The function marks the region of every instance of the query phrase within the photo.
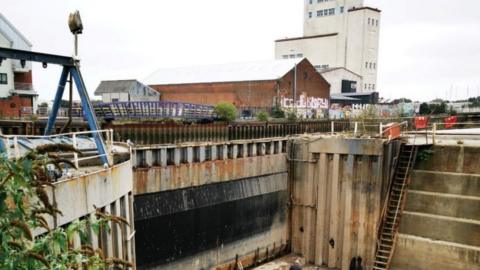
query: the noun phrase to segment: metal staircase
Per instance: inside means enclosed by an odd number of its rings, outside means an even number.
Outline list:
[[[397,160],[392,181],[390,181],[389,192],[385,200],[380,222],[377,232],[377,246],[373,265],[373,269],[378,270],[382,270],[389,269],[394,252],[400,220],[405,203],[405,197],[409,180],[409,175],[414,165],[418,148],[414,145],[402,144]]]

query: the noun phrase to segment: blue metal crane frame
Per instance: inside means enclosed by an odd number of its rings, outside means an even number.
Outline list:
[[[88,123],[90,130],[93,131],[93,136],[101,159],[104,164],[109,164],[106,148],[103,138],[99,132],[100,128],[83,79],[79,66],[79,61],[71,57],[43,53],[21,50],[0,47],[0,66],[2,61],[7,59],[20,60],[23,65],[27,61],[43,63],[44,67],[48,64],[54,64],[63,66],[63,68],[55,96],[51,114],[49,116],[47,126],[44,135],[51,135],[54,127],[69,74],[71,75],[79,94],[84,112],[85,117]]]

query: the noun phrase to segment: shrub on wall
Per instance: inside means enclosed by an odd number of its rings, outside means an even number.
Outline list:
[[[237,111],[236,107],[233,104],[224,102],[226,103],[219,103],[215,106],[214,111],[218,118],[223,121],[227,121],[230,122],[235,120],[236,119]]]
[[[285,112],[279,107],[277,106],[272,109],[272,117],[275,118],[285,118]]]
[[[52,218],[61,213],[47,194],[46,188],[53,185],[52,173],[47,168],[52,166],[61,171],[66,166],[75,167],[70,161],[60,159],[48,153],[49,149],[57,148],[64,152],[73,151],[75,149],[59,145],[48,145],[31,152],[25,156],[16,160],[10,160],[5,153],[0,152],[0,269],[10,270],[19,269],[29,270],[72,269],[86,269],[90,270],[113,269],[132,269],[131,263],[115,257],[106,258],[103,251],[88,244],[87,231],[92,230],[96,237],[110,230],[110,223],[129,223],[122,218],[97,211],[96,217],[73,222],[65,227],[50,227],[47,218]],[[74,243],[79,238],[83,245],[77,248]],[[45,232],[39,236],[34,234],[41,231]]]
[[[268,113],[264,111],[259,111],[261,112],[258,112],[256,116],[257,120],[262,121],[268,121],[268,117],[269,117]]]

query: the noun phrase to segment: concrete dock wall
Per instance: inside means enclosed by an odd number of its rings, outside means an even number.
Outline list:
[[[407,195],[407,200],[399,230],[400,231],[392,264],[392,269],[433,269],[480,269],[480,166],[478,159],[480,152],[480,148],[457,145],[435,146],[431,148],[431,155],[424,155],[423,159],[417,162],[416,170],[412,173],[410,186]]]
[[[376,231],[381,208],[382,191],[387,180],[388,170],[384,170],[384,153],[393,154],[392,149],[386,148],[382,139],[354,139],[350,138],[319,136],[321,137],[301,137],[293,142],[290,159],[294,166],[292,184],[292,216],[291,220],[292,251],[303,255],[308,262],[336,269],[348,269],[352,257],[362,257],[364,269],[371,269],[376,243]]]
[[[220,143],[186,144],[156,146],[133,149],[134,176],[136,243],[139,269],[209,269],[235,261],[236,259],[256,254],[269,257],[288,249],[289,244],[287,214],[288,192],[288,180],[286,155],[287,141],[284,137],[273,139],[232,141]]]
[[[72,222],[89,218],[94,216],[96,211],[95,207],[104,212],[122,217],[129,221],[131,227],[124,224],[110,223],[111,231],[102,230],[101,236],[97,235],[92,231],[88,232],[89,239],[89,243],[94,249],[101,248],[106,257],[117,257],[135,263],[134,238],[130,236],[134,230],[133,205],[133,179],[130,159],[110,168],[105,169],[103,167],[80,168],[81,176],[63,180],[54,183],[54,188],[47,187],[47,192],[53,203],[62,213],[62,215],[57,215],[56,220],[51,217],[47,217],[47,221],[51,227],[58,227],[65,226]],[[74,242],[75,246],[79,248],[81,244],[87,244],[80,242],[80,238]]]

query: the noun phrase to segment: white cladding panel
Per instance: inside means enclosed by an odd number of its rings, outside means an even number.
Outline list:
[[[324,37],[304,39],[284,41],[275,43],[275,58],[280,59],[284,58],[293,54],[301,54],[307,57],[310,62],[315,66],[319,66],[326,65],[329,67],[336,67],[339,63],[336,51],[337,51],[337,44],[338,40],[337,36],[327,36],[329,37]]]
[[[338,69],[337,69],[326,72],[321,73],[322,76],[329,82],[331,86],[330,90],[330,94],[341,94],[342,85],[342,81],[344,80],[353,81],[357,82],[357,92],[363,92],[362,89],[362,77],[349,71],[342,68]]]
[[[8,59],[7,60],[3,60],[1,65],[0,68],[0,73],[1,73],[7,74],[7,84],[0,84],[0,98],[5,98],[9,96],[10,94],[10,90],[13,90],[14,85],[13,82],[13,76],[12,61]],[[0,47],[10,47],[10,43],[9,40],[0,33]]]

